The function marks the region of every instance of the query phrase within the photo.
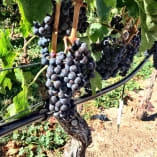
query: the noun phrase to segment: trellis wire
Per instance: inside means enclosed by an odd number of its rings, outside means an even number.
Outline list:
[[[28,108],[14,115],[0,121],[0,125],[6,121],[12,119],[13,119],[18,116],[19,116],[23,113],[27,111],[31,110],[36,107],[38,107],[44,103],[42,102],[40,102],[36,104],[31,106]]]
[[[39,63],[35,63],[23,65],[15,67],[8,68],[2,69],[0,69],[0,72],[11,70],[16,69],[20,69],[34,66],[39,65],[41,65],[41,62],[37,62]]]

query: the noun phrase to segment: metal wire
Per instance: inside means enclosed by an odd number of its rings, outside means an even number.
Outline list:
[[[35,63],[24,65],[19,66],[15,67],[8,68],[2,69],[0,69],[0,72],[6,71],[10,70],[17,69],[25,68],[34,66],[39,65],[42,63],[40,62],[36,63]]]
[[[32,122],[43,121],[47,118],[47,115],[44,113],[39,113],[41,114],[37,113],[35,113],[33,114],[18,120],[12,121],[14,122],[9,122],[2,126],[0,126],[0,137],[6,136],[7,135],[11,133],[15,130],[28,125],[34,123]]]

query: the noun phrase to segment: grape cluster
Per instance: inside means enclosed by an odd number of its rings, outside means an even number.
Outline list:
[[[74,6],[72,4],[71,0],[62,0],[61,10],[60,11],[59,28],[58,36],[61,37],[65,36],[66,35],[70,35],[70,34],[72,27],[74,11]],[[44,22],[40,25],[40,23],[36,22],[34,23],[35,27],[34,26],[33,33],[36,35],[41,36],[41,33],[43,36],[46,31],[47,31],[46,37],[51,37],[52,30],[55,18],[56,5],[56,1],[52,0],[53,8],[53,14],[51,16],[49,15],[44,18]],[[85,7],[81,7],[80,10],[79,18],[78,29],[77,31],[80,33],[85,33],[89,24],[87,21],[87,19],[86,12],[87,12]],[[86,3],[83,4],[86,6]],[[37,29],[41,28],[40,29],[40,30]]]
[[[110,37],[105,37],[103,41],[100,43],[99,48],[97,44],[97,49],[101,50],[100,49],[100,48],[102,49],[101,54],[102,52],[102,55],[100,59],[96,64],[96,68],[97,72],[101,75],[104,80],[108,79],[108,78],[116,76],[117,73],[119,68],[119,65],[123,56],[124,56],[125,51],[125,47],[122,45],[115,43],[117,42],[116,39],[109,36]]]
[[[107,79],[111,77],[115,77],[118,72],[121,76],[125,76],[130,68],[133,61],[134,56],[136,55],[140,46],[141,39],[140,32],[138,34],[134,36],[130,43],[126,45],[122,42],[120,42],[115,38],[113,38],[109,36],[104,38],[101,43],[93,44],[91,45],[92,47],[93,52],[101,52],[102,54],[100,59],[96,64],[96,69],[102,77],[102,79],[106,80]]]
[[[37,22],[34,22],[33,32],[34,34],[39,36],[40,37],[38,43],[38,44],[41,48],[41,56],[42,54],[41,63],[44,65],[48,65],[49,63],[49,51],[48,46],[49,48],[49,42],[51,41],[52,29],[51,23],[52,19],[51,16],[47,15],[44,19],[44,22],[41,24]]]
[[[141,40],[140,32],[136,35],[135,35],[128,45],[126,45],[125,51],[125,55],[123,56],[121,61],[119,65],[120,74],[121,76],[125,76],[130,68],[133,61],[134,56],[137,54],[140,46]]]
[[[70,35],[70,34],[72,27],[73,18],[74,12],[74,6],[72,5],[72,1],[70,0],[62,0],[61,5],[62,3],[61,8],[60,14],[59,31],[59,37],[63,37],[65,35]],[[77,31],[80,33],[85,33],[89,24],[87,21],[87,19],[86,12],[87,12],[85,7],[81,7],[80,9],[79,20],[78,27]],[[57,2],[53,0],[52,2],[54,7],[53,17],[53,21],[54,21],[55,9],[56,3]],[[85,2],[84,5],[86,5]]]
[[[91,52],[88,49],[87,44],[83,43],[78,40],[76,40],[74,44],[72,46],[67,54],[63,52],[59,52],[56,57],[54,57],[50,58],[49,65],[47,69],[47,73],[46,76],[47,78],[46,85],[48,89],[48,93],[50,97],[49,106],[49,111],[51,111],[56,118],[63,118],[71,112],[73,112],[74,104],[72,98],[72,97],[76,91],[90,83],[89,82],[90,78],[94,77],[95,62],[91,56]]]
[[[120,31],[122,31],[123,27],[124,29],[124,24],[122,22],[122,17],[118,15],[115,15],[112,19],[111,24],[110,22],[111,27],[112,27]],[[112,34],[116,34],[118,32],[114,30],[110,33]]]
[[[48,46],[49,48],[49,43],[52,39],[53,23],[54,25],[55,15],[55,11],[56,1],[52,0],[53,5],[54,7],[52,16],[48,15],[46,16],[41,25],[40,23],[35,21],[34,23],[33,32],[36,35],[40,37],[38,43],[38,44],[41,48],[41,53],[42,57],[41,62],[43,65],[48,65],[49,63],[49,51]],[[58,33],[58,37],[62,37],[66,35],[70,35],[70,34],[72,27],[73,18],[74,12],[74,7],[72,4],[71,0],[62,0],[61,10],[60,13],[61,13],[60,17]],[[78,26],[78,30],[80,33],[84,33],[89,25],[88,21],[87,23],[86,9],[85,7],[81,7],[80,10],[79,21]],[[86,5],[85,3],[84,5]]]

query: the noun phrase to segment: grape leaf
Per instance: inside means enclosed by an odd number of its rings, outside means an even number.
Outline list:
[[[18,93],[18,95],[13,98],[13,104],[9,105],[9,108],[8,106],[7,110],[9,114],[9,116],[12,116],[28,108],[29,107],[28,100],[28,87],[27,89],[26,85],[20,93]],[[28,113],[28,111],[25,112],[19,115],[22,116]]]
[[[96,62],[99,61],[102,55],[102,53],[100,52],[96,52],[98,53],[92,53],[92,56]]]
[[[21,20],[20,23],[20,31],[23,35],[24,37],[28,37],[28,36],[32,30],[32,26],[29,22],[25,20]]]
[[[135,0],[118,0],[117,3],[117,8],[121,8],[125,6],[126,7],[126,11],[127,11],[129,16],[131,16],[135,17],[139,16],[139,11],[137,3],[136,4]]]
[[[115,8],[117,3],[117,0],[104,0],[104,2],[108,8],[109,7]]]
[[[34,77],[34,75],[30,72],[23,72],[23,74],[26,84],[30,83],[33,79]]]
[[[6,93],[6,88],[7,86],[10,91],[12,87],[12,83],[10,78],[5,78],[3,81],[1,86],[0,87],[0,93],[5,95]]]
[[[95,0],[86,0],[86,2],[88,6],[91,10],[94,10],[95,8]]]
[[[16,0],[18,4],[21,15],[20,27],[20,31],[21,31],[24,37],[27,37],[32,30],[32,27],[33,21],[39,21],[39,22],[43,21],[43,19],[46,15],[47,14],[52,12],[52,5],[51,0],[44,0],[46,1],[41,0],[35,1],[37,0]]]
[[[13,50],[13,46],[11,45],[10,38],[9,39],[10,34],[9,30],[2,30],[4,31],[0,31],[0,38],[1,36],[0,41],[0,59],[2,63],[2,68],[7,68],[12,67],[13,64],[16,56],[16,54]],[[4,72],[0,72],[0,81],[1,91],[5,92],[5,87],[3,87],[3,82],[5,81],[6,77],[6,75],[10,72],[8,71],[2,71]],[[6,81],[7,83],[7,80]]]
[[[16,0],[18,4],[22,17],[23,21],[24,19],[24,24],[26,21],[32,24],[34,22],[32,21],[37,21],[41,22],[46,15],[46,14],[51,13],[52,13],[52,5],[51,0],[37,0],[39,1],[33,0]]]
[[[7,56],[8,55],[12,52],[13,48],[10,41],[10,36],[9,38],[10,33],[9,30],[4,30],[2,31],[1,29],[0,34],[0,58],[3,57]]]
[[[107,34],[108,32],[107,26],[106,28],[104,25],[103,25],[99,23],[94,23],[92,24],[91,24],[89,32],[89,38],[93,41],[91,42],[95,42],[99,40],[97,39],[102,40],[104,38],[104,34]]]
[[[96,0],[97,13],[101,20],[103,21],[107,21],[109,17],[110,13],[110,12],[112,8],[111,6],[107,6],[106,3],[106,1],[102,0]]]
[[[149,29],[148,30],[149,26],[147,19],[147,16],[144,5],[144,1],[138,0],[136,0],[136,2],[139,8],[139,12],[141,23],[141,44],[140,51],[142,52],[146,51],[146,50],[151,48],[155,40],[157,40],[157,32],[155,31],[153,31]]]
[[[144,2],[144,7],[147,15],[156,15],[157,17],[157,1],[155,0],[143,0]]]
[[[96,90],[98,89],[102,89],[102,82],[101,77],[96,71],[95,73],[95,77],[90,80],[91,86],[92,91],[93,95],[96,94]]]
[[[15,76],[18,82],[20,82],[22,84],[22,88],[23,87],[25,83],[25,79],[23,73],[24,72],[20,69],[15,69],[14,72],[15,72]]]

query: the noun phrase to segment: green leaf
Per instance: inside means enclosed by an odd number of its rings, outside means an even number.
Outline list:
[[[16,56],[16,54],[13,50],[13,46],[11,44],[10,39],[9,35],[10,37],[10,33],[9,30],[2,30],[4,31],[0,31],[0,59],[2,63],[2,68],[8,68],[12,67],[13,64]],[[2,84],[5,79],[6,75],[10,72],[8,71],[4,71],[0,73],[0,79],[1,93],[4,93],[5,89]]]
[[[13,104],[10,105],[7,109],[8,112],[10,116],[12,116],[28,108],[29,107],[28,100],[28,87],[27,89],[26,85],[20,93],[18,93],[18,95],[13,98]],[[28,112],[28,111],[21,114],[17,117],[20,117],[28,113]]]
[[[104,2],[108,8],[109,7],[115,8],[117,4],[117,0],[104,0]]]
[[[137,3],[136,4],[135,0],[118,0],[117,3],[117,8],[121,8],[120,9],[125,6],[126,8],[127,13],[128,11],[129,16],[131,16],[135,17],[139,16],[139,9]]]
[[[157,32],[155,31],[150,31],[149,26],[151,23],[149,24],[147,20],[148,20],[147,17],[148,19],[147,15],[148,16],[146,13],[144,5],[144,1],[138,0],[136,0],[136,2],[138,5],[139,9],[139,13],[141,21],[141,44],[140,51],[142,52],[146,51],[146,50],[151,48],[155,40],[156,42],[157,38]]]
[[[52,5],[51,0],[37,0],[39,1],[35,0],[16,0],[18,4],[20,11],[20,12],[22,16],[22,20],[24,21],[24,25],[26,21],[32,24],[34,22],[32,21],[37,21],[41,22],[46,15],[46,14],[51,13],[52,13],[52,7],[53,9]]]
[[[100,52],[96,52],[98,53],[92,53],[92,56],[96,62],[99,61],[102,55],[102,53]]]
[[[106,1],[104,0],[96,0],[96,4],[98,16],[100,17],[102,21],[107,21],[109,17],[110,13],[110,12],[112,8],[111,6],[107,6]]]
[[[102,89],[102,82],[101,77],[96,71],[95,73],[95,77],[90,80],[92,91],[93,94],[96,94],[96,90],[98,89]]]
[[[28,36],[32,30],[32,26],[29,22],[25,20],[21,20],[20,23],[20,31],[23,35],[24,37],[28,37]]]
[[[12,87],[12,83],[10,78],[5,78],[3,82],[3,86],[5,89],[7,86],[10,91]]]
[[[13,49],[13,48],[10,42],[10,36],[9,38],[10,33],[9,30],[4,30],[2,31],[1,29],[0,34],[0,58],[5,57],[10,54],[11,51],[12,53]]]
[[[91,24],[89,32],[89,38],[93,41],[91,42],[95,42],[99,40],[97,39],[101,40],[105,37],[103,36],[108,33],[108,31],[107,27],[106,27],[103,25],[99,23],[95,23]]]
[[[139,9],[137,3],[133,0],[125,0],[125,5],[128,12],[129,16],[134,16],[135,17],[139,16]]]
[[[143,0],[144,2],[144,7],[147,15],[157,15],[157,1],[155,0]]]
[[[14,72],[15,72],[15,76],[18,82],[20,82],[22,84],[22,88],[23,87],[25,83],[25,79],[23,73],[24,72],[20,69],[15,69]]]
[[[32,27],[33,21],[37,21],[42,22],[44,17],[49,13],[50,15],[52,12],[52,5],[51,0],[37,0],[39,1],[33,0],[16,0],[16,1],[18,4],[21,15],[20,27],[20,31],[21,31],[24,37],[27,37],[32,30]]]
[[[23,74],[26,84],[28,84],[33,80],[34,76],[31,72],[23,72]]]
[[[2,86],[0,86],[0,93],[4,95],[6,94],[6,91],[4,87]]]

